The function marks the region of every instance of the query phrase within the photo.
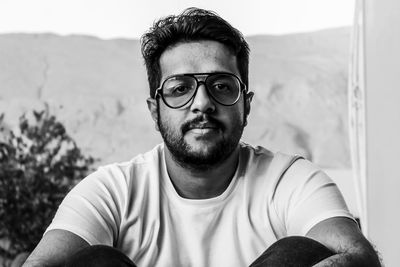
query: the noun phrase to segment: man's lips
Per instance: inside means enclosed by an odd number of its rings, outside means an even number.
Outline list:
[[[191,134],[202,135],[209,134],[219,130],[217,129],[219,129],[217,125],[208,123],[204,123],[202,124],[198,124],[192,125],[191,124],[187,131],[193,133]]]
[[[182,127],[182,133],[184,134],[189,131],[200,132],[198,133],[203,133],[215,130],[219,130],[223,129],[223,125],[220,122],[213,118],[208,118],[204,119],[200,117],[201,118],[196,118],[191,121],[184,123]]]
[[[219,127],[217,125],[208,123],[204,123],[202,124],[190,125],[188,129],[190,130],[193,129],[218,129]]]
[[[205,125],[197,125],[199,126],[194,126],[189,129],[188,132],[189,132],[196,135],[205,135],[213,133],[215,133],[219,128],[215,126]]]

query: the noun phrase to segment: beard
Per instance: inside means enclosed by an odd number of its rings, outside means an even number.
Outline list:
[[[232,125],[232,132],[226,139],[224,136],[220,139],[212,144],[209,144],[207,149],[203,151],[197,151],[193,149],[191,145],[186,142],[184,138],[185,133],[197,125],[204,123],[208,123],[214,125],[223,133],[225,129],[224,125],[217,120],[210,116],[205,114],[194,119],[186,122],[177,130],[175,130],[162,120],[159,112],[158,117],[158,126],[163,140],[176,162],[183,167],[194,170],[205,170],[218,165],[225,161],[235,150],[241,138],[245,124],[243,120],[235,120],[236,124]]]

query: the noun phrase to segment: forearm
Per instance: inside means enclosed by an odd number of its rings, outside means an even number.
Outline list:
[[[85,248],[89,246],[87,242],[78,236],[68,231],[64,230],[60,230],[52,230],[46,233],[35,249],[33,251],[24,264],[23,267],[34,267],[38,266],[43,267],[50,267],[63,266],[66,260],[68,259],[78,251]]]
[[[60,266],[62,265],[53,264],[45,263],[47,262],[37,259],[32,259],[28,258],[24,264],[23,263],[22,267],[53,267]]]
[[[43,256],[38,255],[35,251],[27,258],[27,259],[23,265],[21,266],[24,267],[54,267],[63,266],[64,264],[64,260],[63,260],[59,257],[55,255],[47,256],[49,255]]]
[[[345,253],[342,253],[336,254],[314,265],[314,267],[322,267],[341,266],[345,267],[346,266],[362,266],[377,267],[381,267],[380,261],[379,260],[376,254],[362,254],[343,252]]]

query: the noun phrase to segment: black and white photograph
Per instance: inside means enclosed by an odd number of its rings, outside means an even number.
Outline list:
[[[169,1],[153,0],[0,0],[0,267],[38,267],[42,266],[91,267],[220,267],[397,266],[400,234],[398,155],[400,148],[400,2],[393,0],[173,0]]]

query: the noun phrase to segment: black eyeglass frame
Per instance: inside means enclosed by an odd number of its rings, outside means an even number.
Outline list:
[[[154,99],[156,99],[160,95],[163,101],[169,108],[176,109],[180,108],[186,105],[195,98],[196,95],[199,87],[202,82],[205,85],[208,95],[215,101],[219,104],[225,106],[231,106],[236,104],[239,100],[242,93],[247,91],[247,87],[246,86],[237,75],[227,72],[213,72],[209,73],[189,73],[177,74],[171,75],[166,77],[161,84],[156,90],[154,95]],[[169,79],[173,77],[178,77],[181,76],[189,76],[194,78],[196,82],[196,88],[194,93],[193,94],[184,104],[174,107],[168,104],[164,97],[162,89],[164,85],[165,82]],[[209,89],[206,84],[207,79],[211,76],[216,75],[222,75],[229,75],[235,77],[239,82],[241,88],[240,89],[237,99],[231,104],[226,104],[222,103],[215,98],[212,93],[210,93]],[[203,81],[199,81],[197,77],[199,76],[206,76],[204,80]]]

